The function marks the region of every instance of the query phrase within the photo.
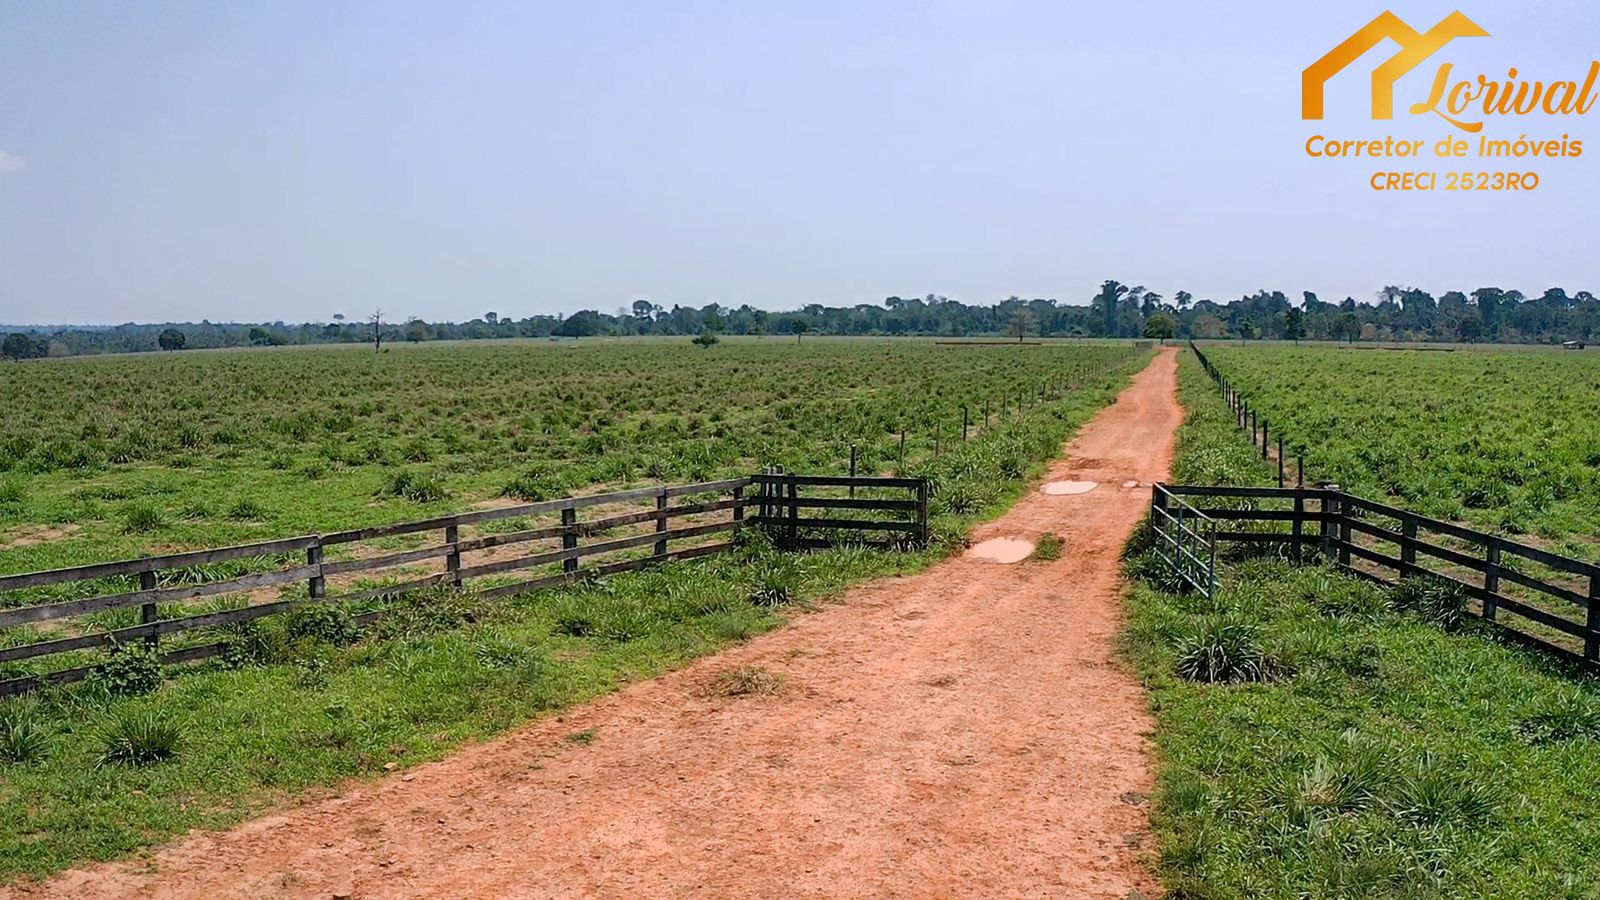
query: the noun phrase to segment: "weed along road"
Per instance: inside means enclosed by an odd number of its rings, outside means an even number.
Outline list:
[[[873,582],[774,633],[442,760],[223,832],[193,834],[146,859],[73,871],[31,889],[28,896],[296,897],[493,896],[1053,896],[1121,898],[1155,888],[1141,858],[1153,852],[1144,799],[1153,785],[1146,736],[1152,727],[1138,683],[1113,657],[1122,616],[1118,550],[1148,506],[1148,483],[1167,477],[1181,411],[1175,395],[1176,356],[1162,351],[1121,396],[1085,426],[1044,480],[1070,489],[1035,487],[1005,515],[977,530],[973,544],[1001,538],[1033,544],[1052,532],[1064,540],[1058,558],[1002,562],[971,551],[916,575]]]

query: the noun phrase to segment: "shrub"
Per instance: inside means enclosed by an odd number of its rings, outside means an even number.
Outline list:
[[[284,616],[284,626],[286,634],[291,640],[328,644],[335,646],[347,646],[359,639],[359,631],[348,612],[340,605],[328,603],[309,603],[295,608]]]
[[[1221,617],[1208,617],[1178,640],[1176,649],[1178,654],[1177,673],[1187,680],[1208,683],[1258,682],[1268,680],[1274,673],[1275,665],[1262,646],[1258,629],[1248,623]]]
[[[165,522],[164,517],[159,507],[145,501],[136,501],[125,508],[123,515],[123,533],[127,534],[142,533],[157,530],[164,526]]]
[[[162,666],[157,650],[141,641],[133,641],[113,645],[104,660],[95,667],[91,676],[92,683],[114,696],[130,696],[148,693],[156,689],[162,681]]]
[[[51,735],[40,719],[34,704],[22,701],[11,701],[0,705],[0,761],[9,764],[27,764],[43,758],[48,750]]]
[[[418,636],[447,630],[478,621],[481,614],[481,603],[476,594],[464,589],[447,585],[405,593],[395,598],[385,607],[383,616],[378,623],[378,633],[386,639]]]
[[[116,712],[102,728],[99,735],[102,747],[100,758],[101,764],[145,765],[166,761],[176,756],[181,740],[181,731],[178,726],[154,712],[125,708]]]
[[[692,339],[692,343],[703,348],[708,348],[720,342],[716,334],[709,332],[705,332]]]
[[[1124,567],[1126,575],[1130,578],[1143,581],[1156,590],[1170,594],[1179,594],[1189,590],[1189,586],[1178,574],[1172,565],[1154,551],[1148,551],[1126,560]]]

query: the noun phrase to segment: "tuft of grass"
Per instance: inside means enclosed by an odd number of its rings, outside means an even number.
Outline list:
[[[17,478],[0,479],[0,506],[13,507],[21,506],[26,503],[28,496],[27,488],[21,479]]]
[[[781,692],[787,683],[787,677],[758,666],[740,666],[719,672],[711,681],[706,690],[708,696],[731,698],[753,696],[770,696]]]
[[[1060,535],[1053,533],[1044,533],[1038,540],[1029,558],[1035,561],[1054,561],[1059,559],[1062,554],[1065,542]]]
[[[164,515],[159,507],[147,501],[134,501],[124,509],[122,530],[124,534],[146,533],[163,528],[166,523]]]
[[[540,502],[564,497],[567,489],[561,478],[553,471],[545,467],[534,467],[525,470],[506,483],[500,491],[500,495],[528,502]]]
[[[449,496],[441,480],[437,475],[405,469],[400,469],[390,474],[382,490],[382,494],[419,503],[432,503],[444,501]]]
[[[44,758],[49,750],[51,739],[50,731],[41,718],[36,704],[25,700],[11,700],[0,704],[0,763],[15,765],[24,765],[36,762]]]
[[[140,766],[168,761],[177,756],[183,734],[178,726],[157,712],[128,707],[117,710],[102,727],[99,733],[101,748],[99,763]]]
[[[268,519],[268,513],[262,504],[252,498],[246,497],[239,497],[228,508],[226,514],[228,518],[237,521],[256,521]]]
[[[1534,745],[1554,744],[1579,740],[1600,741],[1600,703],[1590,694],[1578,689],[1564,689],[1540,701],[1532,712],[1517,722],[1516,733],[1525,741]]]
[[[1389,590],[1388,597],[1390,605],[1396,610],[1414,613],[1448,631],[1454,631],[1462,625],[1467,613],[1467,594],[1460,584],[1446,579],[1427,576],[1412,576],[1403,579]]]
[[[1179,638],[1175,648],[1177,655],[1176,672],[1187,680],[1208,683],[1261,682],[1272,677],[1276,669],[1275,663],[1262,646],[1259,628],[1236,618],[1213,616],[1205,619]]]

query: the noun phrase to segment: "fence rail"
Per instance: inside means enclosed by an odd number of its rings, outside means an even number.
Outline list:
[[[429,587],[493,578],[480,592],[485,597],[501,597],[559,585],[586,574],[605,575],[726,551],[741,528],[753,524],[767,529],[781,548],[803,549],[837,543],[810,534],[816,528],[830,533],[902,531],[909,539],[880,545],[921,544],[927,535],[927,483],[924,479],[785,475],[773,471],[758,476],[621,491],[482,510],[411,522],[0,577],[0,667],[0,697],[82,679],[96,669],[89,660],[50,672],[18,672],[17,663],[141,640],[158,651],[162,638],[243,624],[312,603],[359,603],[388,600]],[[169,664],[221,655],[230,643],[226,639],[169,649],[160,656]],[[911,499],[799,496],[801,486],[877,494],[887,489],[910,493]],[[214,579],[196,568],[222,563],[253,570]],[[243,596],[243,603],[219,609],[196,608],[195,601],[213,598],[226,603]],[[440,532],[443,542],[404,547],[405,541]],[[483,530],[524,518],[529,526],[509,531]],[[370,609],[354,617],[360,625],[376,621],[383,611]],[[877,510],[910,519],[853,518]],[[801,517],[799,509],[824,509],[826,518]],[[747,518],[746,509],[759,503],[765,515]],[[599,516],[580,522],[579,510],[599,510]],[[400,547],[376,547],[372,542],[401,543]],[[754,483],[760,498],[747,494]]]
[[[877,546],[925,546],[928,540],[929,486],[925,478],[858,476],[799,476],[772,469],[752,477],[758,491],[754,503],[758,510],[752,521],[765,528],[778,546],[787,549],[816,549],[838,544],[837,533],[865,532],[902,535],[898,538],[852,541]],[[847,490],[850,496],[801,496],[801,488]],[[893,514],[888,518],[864,518],[847,514],[881,512]],[[857,496],[863,491],[873,494],[898,494],[902,497]],[[822,510],[819,516],[804,516],[801,510]]]
[[[1469,611],[1525,640],[1600,670],[1600,567],[1505,538],[1411,512],[1334,489],[1156,485],[1155,496],[1201,498],[1204,505],[1191,508],[1201,515],[1228,522],[1255,523],[1259,527],[1215,532],[1217,542],[1284,545],[1298,559],[1321,557],[1352,573],[1387,583],[1409,576],[1430,576],[1457,584],[1474,602]]]

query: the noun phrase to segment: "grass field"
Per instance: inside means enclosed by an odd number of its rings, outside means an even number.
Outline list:
[[[33,445],[13,447],[7,483],[21,486],[6,510],[8,530],[79,525],[66,537],[0,551],[0,572],[125,556],[141,551],[416,518],[495,497],[514,482],[520,496],[626,485],[635,480],[708,477],[777,462],[797,471],[839,471],[857,442],[869,471],[893,467],[899,427],[908,429],[908,468],[933,480],[935,545],[924,552],[889,553],[846,548],[799,556],[775,553],[753,537],[732,553],[498,601],[442,590],[389,602],[379,626],[357,632],[343,607],[320,607],[271,618],[239,633],[228,655],[166,679],[135,646],[112,654],[89,681],[0,705],[0,879],[41,876],[84,861],[120,857],[195,827],[219,827],[343,778],[381,776],[778,626],[792,609],[822,602],[863,577],[916,570],[956,548],[970,524],[998,512],[1149,356],[1120,347],[936,347],[925,342],[726,343],[706,351],[676,343],[403,349],[387,355],[331,350],[93,359],[5,368],[41,422]],[[385,494],[392,471],[413,471],[444,493],[418,500]],[[1115,363],[1114,369],[1053,400],[1038,401],[1037,388]],[[132,441],[151,444],[148,458],[117,462],[107,449]],[[53,465],[50,447],[96,448],[73,466]],[[144,502],[160,511],[149,527],[130,528],[128,511]],[[971,441],[959,441],[961,404],[977,409]],[[80,416],[100,431],[83,443],[66,437]],[[49,392],[73,398],[77,414],[36,398]],[[295,393],[306,379],[325,384],[314,403]],[[186,423],[202,438],[175,442],[168,430]],[[153,438],[132,438],[152,419],[164,423]],[[940,455],[934,459],[932,425],[945,423]],[[241,501],[258,505],[248,518],[226,512]],[[412,444],[430,447],[427,459],[406,460]],[[991,398],[991,425],[980,429],[984,398]]]
[[[1275,559],[1230,558],[1222,567],[1217,598],[1166,592],[1160,572],[1146,557],[1134,557],[1129,570],[1145,577],[1131,590],[1127,647],[1151,693],[1160,771],[1155,817],[1161,848],[1161,872],[1173,897],[1594,897],[1600,889],[1600,689],[1543,654],[1499,643],[1490,632],[1405,610],[1407,596],[1316,567],[1297,568]],[[1415,381],[1419,393],[1436,372],[1462,374],[1467,361],[1499,367],[1498,357],[1470,354],[1407,360],[1402,354],[1332,355],[1333,351],[1268,351],[1213,354],[1224,371],[1247,373],[1263,407],[1288,409],[1293,391],[1263,392],[1268,380],[1308,372],[1298,384],[1308,407],[1290,422],[1357,414],[1357,393],[1316,391],[1337,365],[1353,366],[1367,385]],[[1272,479],[1193,356],[1184,354],[1180,394],[1189,414],[1180,436],[1175,482],[1267,485]],[[1374,412],[1352,433],[1377,446],[1405,440],[1392,434],[1398,420]],[[1361,484],[1355,460],[1334,454],[1342,479]],[[1458,462],[1445,483],[1472,488]],[[1368,356],[1395,368],[1405,376],[1366,369]],[[1555,435],[1554,422],[1524,424],[1534,434]],[[1433,408],[1455,404],[1445,388]],[[1376,389],[1373,405],[1390,402]]]
[[[1125,345],[948,347],[921,341],[814,340],[802,343],[771,339],[724,342],[704,351],[686,341],[591,342],[400,347],[382,355],[358,348],[215,352],[37,361],[0,367],[0,540],[0,574],[128,557],[141,553],[382,524],[459,510],[506,493],[527,501],[650,481],[687,482],[748,473],[765,464],[811,473],[843,471],[854,443],[864,472],[886,472],[898,465],[898,432],[906,431],[908,465],[932,456],[937,433],[946,447],[959,438],[964,404],[978,431],[987,404],[993,421],[1039,392],[1126,355]]]
[[[1555,544],[1563,552],[1586,560],[1600,559],[1600,368],[1600,356],[1588,353],[1522,351],[1388,352],[1325,348],[1213,346],[1204,350],[1219,369],[1286,440],[1286,450],[1304,449],[1308,471],[1375,500],[1389,495],[1414,512],[1512,534],[1531,534]]]

